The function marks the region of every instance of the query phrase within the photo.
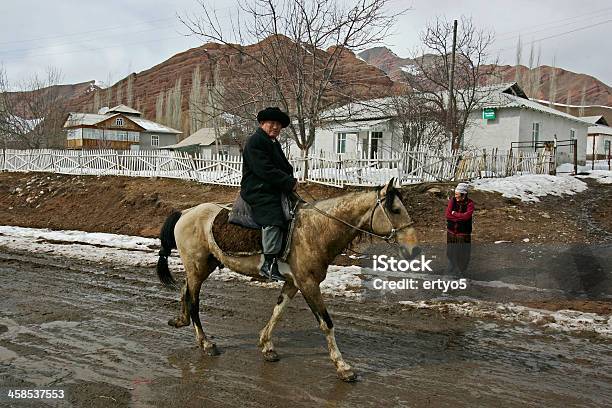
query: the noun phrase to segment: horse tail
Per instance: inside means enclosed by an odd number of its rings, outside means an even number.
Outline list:
[[[171,253],[172,250],[177,248],[174,232],[175,227],[182,214],[180,211],[175,211],[168,216],[163,225],[160,232],[161,249],[159,252],[159,257],[157,265],[157,274],[161,283],[168,287],[175,287],[176,283],[171,274],[168,265],[168,257]]]

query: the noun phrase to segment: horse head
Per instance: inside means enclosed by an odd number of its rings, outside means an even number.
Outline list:
[[[416,231],[413,226],[414,223],[402,201],[401,190],[401,186],[393,177],[388,183],[377,191],[377,204],[371,215],[371,221],[370,226],[373,233],[387,237],[391,240],[396,241],[399,246],[400,255],[405,258],[412,259],[420,255],[421,251],[417,237]]]

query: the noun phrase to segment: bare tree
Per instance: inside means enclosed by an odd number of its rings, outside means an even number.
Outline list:
[[[121,82],[117,84],[116,97],[116,104],[119,105],[123,103],[123,85]]]
[[[4,70],[0,68],[0,136],[3,147],[12,147],[34,149],[52,147],[64,147],[66,138],[63,128],[67,113],[67,102],[59,87],[62,75],[58,69],[48,68],[44,76],[34,75],[11,88]]]
[[[538,98],[539,93],[541,84],[541,76],[540,78],[541,69],[540,65],[541,59],[541,44],[539,44],[536,56],[535,57],[535,64],[534,61],[534,43],[532,42],[530,54],[530,66],[531,70],[529,87],[527,93],[530,98]]]
[[[180,77],[176,79],[174,86],[166,91],[165,100],[165,108],[162,123],[180,131],[182,122],[182,102],[181,79]]]
[[[164,93],[165,92],[161,91],[157,94],[155,108],[156,118],[156,122],[161,123],[163,122],[164,118],[163,112],[164,102]]]
[[[200,66],[196,66],[192,74],[192,84],[189,96],[189,115],[190,127],[189,129],[191,134],[195,133],[196,131],[204,126],[203,107],[204,103],[202,86],[202,82],[200,70]]]
[[[580,117],[585,116],[586,93],[586,83],[584,83],[581,92],[581,97],[579,111],[579,115]]]
[[[180,17],[191,33],[205,40],[224,44],[233,53],[228,57],[233,61],[229,66],[238,74],[231,76],[241,78],[250,77],[249,88],[236,81],[230,85],[235,97],[226,96],[223,110],[245,118],[254,118],[256,110],[271,104],[276,104],[290,113],[293,119],[289,131],[305,157],[314,141],[316,127],[321,124],[321,114],[330,107],[350,100],[359,85],[363,87],[363,80],[340,73],[339,62],[348,51],[355,51],[381,41],[395,21],[397,15],[385,15],[385,7],[390,0],[363,0],[352,6],[333,0],[245,0],[240,3],[239,11],[229,31],[223,28],[214,12],[204,0],[199,0],[202,10],[201,15]],[[261,45],[249,49],[243,45],[250,42]],[[228,106],[228,101],[233,101],[232,106]]]
[[[519,35],[518,39],[516,53],[516,61],[515,82],[519,84],[521,80],[520,69],[522,61],[522,45],[521,38]]]
[[[449,95],[450,89],[450,75],[453,29],[453,22],[440,17],[428,24],[421,34],[422,46],[416,49],[413,54],[414,74],[404,74],[405,79],[415,92],[417,92],[431,111],[431,117],[440,124],[450,123],[451,145],[454,151],[459,148],[471,114],[489,95],[482,86],[495,83],[497,76],[494,69],[498,61],[490,57],[488,51],[493,42],[493,34],[488,31],[476,28],[470,18],[462,17],[458,27],[456,46],[456,57],[453,94]],[[450,111],[448,101],[449,96],[452,99]]]
[[[135,74],[131,74],[128,76],[127,85],[127,91],[126,89],[127,96],[126,94],[127,100],[127,106],[134,108],[134,87],[133,89],[134,83],[134,78]]]
[[[401,95],[392,97],[390,107],[398,127],[401,133],[403,143],[408,149],[417,151],[423,148],[434,150],[441,149],[445,141],[445,126],[436,119],[435,111],[430,108],[430,104],[427,98],[423,97],[419,94],[409,90]]]
[[[549,101],[549,106],[553,108],[557,97],[557,88],[556,77],[557,73],[556,64],[556,58],[557,57],[553,56],[553,60],[551,68],[550,78],[549,81],[549,93],[548,97]]]

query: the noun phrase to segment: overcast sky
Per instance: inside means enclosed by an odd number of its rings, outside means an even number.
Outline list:
[[[199,6],[196,0],[95,0],[2,0],[0,16],[0,61],[13,83],[43,70],[49,66],[60,68],[64,84],[93,80],[103,84],[115,82],[130,73],[145,70],[177,53],[202,44],[200,39],[184,36],[186,31],[176,18],[177,14],[197,13]],[[551,65],[554,56],[557,66],[572,71],[591,75],[612,86],[612,2],[608,0],[514,0],[510,1],[484,0],[391,0],[390,11],[409,8],[405,15],[401,17],[385,44],[401,57],[409,57],[418,43],[418,34],[427,22],[439,16],[458,18],[462,15],[471,16],[477,26],[493,30],[497,39],[491,50],[499,56],[501,63],[514,65],[516,46],[519,34],[524,44],[523,62],[526,66],[530,41],[539,41],[542,48],[541,64]],[[210,1],[222,19],[228,19],[235,8],[229,1]]]

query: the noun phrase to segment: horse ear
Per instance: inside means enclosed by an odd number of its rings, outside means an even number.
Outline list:
[[[395,187],[395,177],[393,177],[382,190],[381,192],[384,197],[388,192],[392,191]]]
[[[398,179],[395,179],[395,182],[394,187],[397,189],[401,190],[401,182],[400,178],[396,178]]]

